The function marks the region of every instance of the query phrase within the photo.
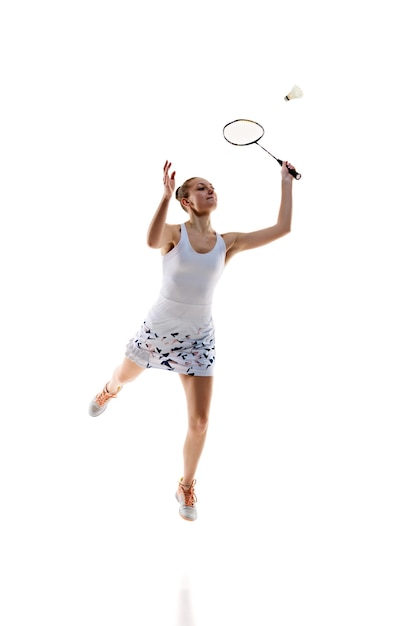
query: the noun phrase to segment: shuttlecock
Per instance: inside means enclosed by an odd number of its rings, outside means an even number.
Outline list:
[[[303,96],[303,92],[301,88],[297,85],[294,85],[290,92],[285,96],[284,100],[287,101],[294,99],[300,98]]]

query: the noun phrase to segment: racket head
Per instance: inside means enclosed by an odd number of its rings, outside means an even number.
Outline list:
[[[264,136],[264,128],[257,122],[246,119],[237,119],[225,125],[223,131],[224,138],[230,143],[234,145],[241,146],[249,145],[257,142]]]

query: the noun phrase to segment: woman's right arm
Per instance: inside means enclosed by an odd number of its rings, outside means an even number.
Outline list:
[[[171,163],[166,160],[164,167],[164,173],[163,177],[164,191],[163,196],[149,226],[147,236],[147,244],[152,248],[163,248],[174,243],[175,236],[178,230],[178,226],[167,224],[166,220],[169,204],[175,188],[175,170],[170,174]]]

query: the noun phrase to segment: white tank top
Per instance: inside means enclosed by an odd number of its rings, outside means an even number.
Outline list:
[[[198,253],[191,246],[185,224],[181,224],[181,232],[179,242],[172,250],[163,256],[163,279],[160,294],[166,299],[185,304],[196,305],[210,305],[212,302],[214,290],[221,276],[225,266],[226,247],[223,239],[218,233],[216,243],[212,250],[206,253]]]

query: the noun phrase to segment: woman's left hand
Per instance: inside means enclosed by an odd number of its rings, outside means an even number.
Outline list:
[[[287,161],[283,161],[282,167],[281,168],[281,172],[283,181],[292,182],[294,177],[292,175],[289,171],[289,169],[295,170],[295,168],[291,163]]]

